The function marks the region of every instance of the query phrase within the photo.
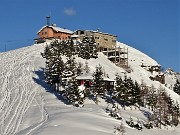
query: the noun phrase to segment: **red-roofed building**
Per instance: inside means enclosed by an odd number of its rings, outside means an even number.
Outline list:
[[[65,40],[67,39],[72,35],[73,31],[66,29],[58,27],[54,24],[51,26],[49,26],[47,25],[43,27],[37,32],[38,38],[37,37],[36,42],[41,40],[50,39],[56,39]]]

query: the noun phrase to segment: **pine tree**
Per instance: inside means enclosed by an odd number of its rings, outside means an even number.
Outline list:
[[[41,53],[42,57],[45,58],[46,58],[45,65],[45,70],[43,71],[45,71],[44,75],[47,82],[50,83],[49,79],[48,79],[50,75],[50,66],[49,65],[51,53],[50,48],[47,44],[44,50],[44,53]]]
[[[134,122],[131,116],[130,117],[129,126],[132,127],[134,127]]]
[[[125,106],[127,99],[127,95],[126,97],[127,92],[126,94],[127,89],[124,82],[121,77],[120,75],[116,74],[116,80],[115,78],[116,82],[116,91],[115,89],[114,97],[112,97],[118,101],[122,102],[124,107],[125,110]]]
[[[140,86],[140,95],[142,103],[142,106],[145,107],[146,107],[147,102],[145,101],[147,101],[148,93],[149,89],[143,81],[142,82]]]
[[[94,37],[90,37],[84,36],[81,42],[83,43],[79,43],[79,47],[78,45],[77,50],[79,51],[78,56],[84,59],[97,58],[98,56],[97,51],[97,47],[95,42]]]
[[[90,71],[90,68],[87,61],[86,60],[84,70],[87,75]]]
[[[50,53],[50,47],[47,45],[46,45],[43,53],[41,53],[41,56],[44,58],[48,59],[50,55],[51,51]]]
[[[140,120],[138,118],[137,120],[137,124],[134,125],[135,128],[142,131],[142,124]]]
[[[79,99],[80,95],[79,94],[78,84],[75,78],[76,77],[73,77],[69,80],[68,84],[69,84],[67,89],[66,90],[68,97],[69,102],[73,103],[75,105],[76,104],[77,106]]]
[[[119,87],[123,82],[123,81],[120,75],[118,73],[115,75],[116,77],[115,81],[116,79],[116,86]]]
[[[54,89],[58,90],[59,88],[59,84],[61,81],[60,82],[62,75],[63,70],[64,72],[64,63],[61,57],[61,56],[54,58],[53,61],[54,65],[53,65],[51,70],[52,72],[51,73],[53,80],[52,81],[56,88]]]
[[[93,84],[95,89],[93,90],[99,95],[104,95],[104,89],[103,74],[102,68],[99,64],[99,66],[96,66],[96,69],[94,73],[93,74]]]
[[[90,59],[91,57],[90,52],[90,48],[88,43],[86,43],[85,45],[84,52],[85,50],[84,55],[85,60],[86,59]]]
[[[180,95],[180,81],[177,79],[175,84],[173,88],[173,91]]]
[[[121,122],[120,126],[115,128],[115,133],[118,135],[125,135],[126,131],[124,126],[122,122]]]
[[[97,48],[97,47],[94,37],[90,37],[89,41],[90,53],[89,51],[91,58],[97,58],[98,56],[97,51],[98,53]]]
[[[127,80],[123,82],[126,84],[124,84],[126,87],[126,101],[128,104],[129,105],[134,105],[135,103],[136,98],[135,100],[136,96],[136,91],[134,83],[132,79],[131,78],[127,78],[129,79],[125,79]]]
[[[70,103],[75,104],[73,105],[78,105],[80,100],[81,100],[81,104],[83,100],[80,97],[80,92],[78,88],[78,83],[76,79],[77,75],[78,75],[77,64],[75,60],[75,57],[69,57],[68,59],[67,57],[67,62],[65,64],[65,69],[63,73],[63,75],[66,79],[67,77],[67,83],[66,81],[67,86],[65,90],[66,96],[66,97]]]
[[[173,104],[173,112],[172,123],[175,127],[176,126],[179,124],[180,110],[178,102],[176,101],[177,102]]]
[[[81,46],[80,47],[80,57],[82,57],[84,59],[90,59],[90,51],[89,42],[89,38],[87,37],[83,37]]]
[[[164,89],[160,86],[160,88],[158,90],[157,101],[158,101],[156,105],[155,104],[154,114],[156,122],[155,125],[160,128],[162,127],[162,123],[164,122],[165,124],[167,120],[168,122],[168,110],[167,97]]]
[[[77,48],[78,53],[78,57],[80,57],[84,59],[84,56],[85,48],[83,43],[79,43],[78,47]]]
[[[142,102],[140,96],[140,88],[139,84],[135,81],[134,85],[135,89],[133,96],[135,97],[133,97],[133,101],[136,105],[136,103],[140,105],[142,104]]]
[[[77,76],[80,76],[83,72],[83,63],[79,62],[77,64]]]
[[[148,92],[146,98],[148,99],[146,101],[149,106],[149,108],[150,106],[153,112],[154,108],[154,107],[157,103],[157,96],[156,91],[153,85],[152,86],[148,88]]]
[[[50,46],[46,46],[43,54],[41,55],[45,58],[46,58],[45,76],[46,81],[49,83],[53,86],[55,90],[58,90],[59,88],[59,86],[61,78],[62,73],[64,69],[64,62],[63,62],[61,57],[61,53],[58,48],[58,43],[59,42],[55,41],[51,43]]]

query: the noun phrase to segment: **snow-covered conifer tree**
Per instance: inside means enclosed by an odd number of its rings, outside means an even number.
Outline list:
[[[90,71],[90,68],[87,61],[85,63],[84,70],[87,75]]]
[[[119,127],[116,127],[115,130],[115,134],[118,135],[125,135],[126,131],[124,126],[123,123],[124,122],[121,122]]]
[[[175,84],[173,88],[173,91],[180,95],[180,81],[177,79]]]
[[[98,65],[100,66],[96,66],[96,69],[94,73],[93,74],[93,79],[94,91],[99,95],[104,95],[104,88],[103,75],[102,66]]]
[[[79,62],[77,64],[77,76],[81,75],[83,72],[83,63]]]
[[[90,52],[89,52],[91,57],[93,58],[97,58],[98,56],[97,51],[98,53],[97,48],[97,47],[94,37],[90,37],[89,42]]]
[[[140,87],[138,83],[136,82],[138,81],[135,81],[134,86],[135,88],[134,95],[133,99],[134,97],[134,101],[135,105],[136,103],[140,105],[142,104],[140,96]]]
[[[147,101],[146,105],[147,103],[153,112],[154,109],[155,104],[156,105],[158,101],[157,100],[157,96],[155,87],[152,85],[149,89],[148,87],[148,92],[146,98],[146,103]]]
[[[60,89],[59,88],[59,84],[61,79],[62,72],[64,69],[64,63],[61,57],[62,55],[60,51],[59,50],[59,45],[58,41],[55,41],[50,44],[50,45],[45,47],[44,53],[41,55],[45,58],[46,58],[45,76],[46,81],[51,84],[54,88],[56,90]]]
[[[116,89],[115,89],[113,98],[117,100],[118,101],[122,102],[125,110],[126,98],[126,90],[127,90],[124,84],[124,82],[121,77],[120,75],[116,74],[116,80],[115,78],[116,82]]]

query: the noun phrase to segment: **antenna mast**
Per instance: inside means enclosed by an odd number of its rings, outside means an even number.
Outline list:
[[[46,17],[47,21],[47,26],[51,25],[50,24],[50,16],[48,16]]]

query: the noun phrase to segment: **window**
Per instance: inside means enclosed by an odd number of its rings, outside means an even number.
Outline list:
[[[104,48],[104,51],[107,51],[107,48]]]
[[[84,31],[80,31],[80,34],[84,34]]]
[[[106,38],[103,39],[106,41],[108,41],[108,39]]]
[[[116,42],[116,40],[112,40],[112,42]]]
[[[110,85],[114,85],[114,82],[110,82]]]
[[[44,32],[45,36],[47,33],[48,32]]]

